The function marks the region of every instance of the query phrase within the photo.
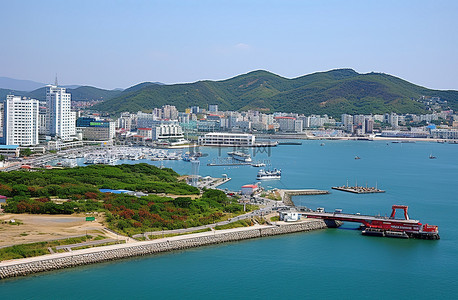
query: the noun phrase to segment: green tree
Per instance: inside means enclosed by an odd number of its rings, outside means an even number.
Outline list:
[[[29,156],[34,152],[29,148],[24,148],[26,149],[21,149],[20,152],[20,156]]]

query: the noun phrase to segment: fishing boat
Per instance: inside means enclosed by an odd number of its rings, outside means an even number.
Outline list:
[[[251,166],[256,167],[265,167],[266,165],[267,164],[260,162],[262,163],[252,163]]]
[[[257,174],[256,180],[268,180],[281,179],[281,170],[273,169],[275,170],[268,170],[260,169]]]

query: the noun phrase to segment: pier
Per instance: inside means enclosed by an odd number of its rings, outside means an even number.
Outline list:
[[[282,189],[280,190],[279,190],[282,200],[285,205],[291,206],[295,206],[291,198],[292,196],[305,195],[320,195],[329,194],[329,191],[313,189],[309,189],[291,190]]]
[[[381,190],[375,187],[368,187],[356,186],[352,187],[346,186],[342,186],[340,187],[333,187],[331,188],[337,190],[341,191],[354,193],[358,194],[375,193],[383,193],[386,191],[382,190]]]
[[[239,166],[248,165],[252,165],[252,163],[248,163],[241,162],[237,163],[208,163],[207,166]]]

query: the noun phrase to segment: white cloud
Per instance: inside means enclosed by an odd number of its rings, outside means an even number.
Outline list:
[[[244,43],[239,43],[235,45],[234,44],[234,48],[238,50],[244,51],[248,51],[252,49],[253,48],[249,45]]]

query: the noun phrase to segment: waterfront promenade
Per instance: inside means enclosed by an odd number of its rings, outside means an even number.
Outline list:
[[[22,276],[35,273],[60,269],[125,258],[191,248],[234,241],[298,232],[302,232],[327,228],[325,221],[313,219],[315,220],[307,220],[291,223],[278,222],[274,225],[256,225],[247,227],[191,234],[183,236],[177,236],[153,240],[107,246],[79,250],[63,253],[58,253],[41,256],[0,262],[0,279],[4,278]]]

